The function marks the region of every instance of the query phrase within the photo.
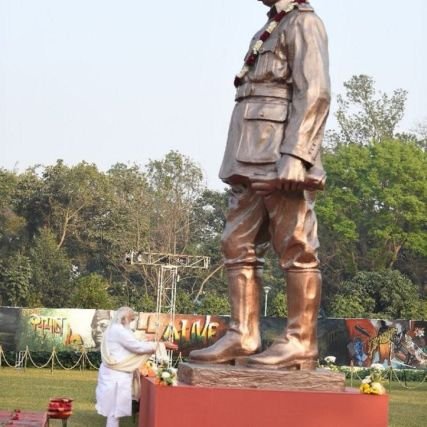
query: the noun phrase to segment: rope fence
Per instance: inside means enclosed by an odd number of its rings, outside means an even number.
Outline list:
[[[66,366],[60,359],[59,354],[54,347],[46,362],[41,364],[39,364],[35,361],[33,356],[27,346],[24,352],[17,357],[15,362],[10,362],[1,346],[0,347],[0,369],[4,365],[11,368],[22,369],[27,369],[29,362],[35,369],[43,369],[49,367],[53,373],[55,366],[68,371],[79,368],[80,370],[84,370],[89,367],[93,369],[98,370],[100,366],[96,366],[91,360],[87,352],[83,347],[78,357],[77,361],[72,364],[72,366]]]
[[[427,371],[424,369],[417,369],[419,370],[412,369],[408,371],[413,375],[415,371],[419,376],[424,375],[420,381],[414,380],[416,379],[407,380],[407,369],[395,369],[390,366],[390,367],[384,370],[384,379],[388,381],[389,385],[389,392],[391,392],[391,385],[393,381],[397,382],[404,388],[409,390],[413,390],[421,387],[427,379]],[[338,371],[344,372],[346,376],[350,375],[350,384],[352,388],[355,379],[361,382],[369,373],[370,369],[368,368],[357,368],[352,365],[347,367],[338,367]],[[419,384],[410,387],[407,384],[408,381],[415,382],[419,382]],[[402,374],[404,378],[403,382],[399,377],[398,373]],[[361,376],[358,374],[362,372],[367,375]]]

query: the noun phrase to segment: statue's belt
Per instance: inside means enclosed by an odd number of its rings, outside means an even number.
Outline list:
[[[279,86],[271,84],[263,83],[245,83],[238,87],[236,93],[236,101],[249,97],[254,96],[270,97],[291,100],[292,96],[292,90],[285,86]]]

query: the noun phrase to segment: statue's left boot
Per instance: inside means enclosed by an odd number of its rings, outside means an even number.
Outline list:
[[[247,365],[253,367],[260,367],[274,369],[286,368],[291,369],[312,370],[316,368],[318,355],[317,334],[317,320],[320,303],[321,291],[321,275],[319,270],[293,270],[287,272],[287,289],[288,321],[286,330],[283,337],[276,339],[268,349],[261,353],[251,356],[247,360]]]

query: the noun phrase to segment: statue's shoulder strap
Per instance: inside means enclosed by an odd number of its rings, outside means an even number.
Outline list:
[[[314,12],[314,8],[308,3],[300,3],[302,4],[298,4],[297,6],[299,10],[299,11],[304,12]]]

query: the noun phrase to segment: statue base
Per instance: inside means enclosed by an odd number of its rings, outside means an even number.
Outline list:
[[[338,391],[336,392],[344,391],[345,387],[345,374],[323,369],[318,369],[311,371],[289,370],[279,369],[275,370],[258,368],[250,368],[244,365],[201,364],[185,363],[179,364],[178,375],[178,380],[182,383],[195,386],[212,387],[231,387],[236,388],[240,387],[276,390]]]
[[[139,421],[139,427],[232,427],[257,427],[261,426],[276,427],[292,426],[305,427],[329,427],[334,426],[347,427],[388,427],[388,396],[376,396],[361,394],[354,388],[339,392],[274,390],[246,388],[188,386],[180,384],[176,387],[168,387],[155,385],[152,379],[143,377],[141,381],[141,393]]]

